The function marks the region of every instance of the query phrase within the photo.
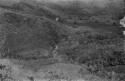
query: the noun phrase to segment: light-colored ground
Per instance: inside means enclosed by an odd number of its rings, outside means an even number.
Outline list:
[[[0,59],[0,64],[6,65],[8,67],[6,68],[11,68],[11,77],[14,78],[12,81],[107,81],[109,80],[105,80],[98,77],[94,75],[88,73],[87,69],[86,71],[86,66],[82,65],[82,66],[76,64],[62,63],[58,63],[47,65],[40,66],[40,68],[36,71],[34,71],[30,69],[26,68],[28,66],[24,66],[20,64],[15,64],[14,61],[16,61],[18,60],[13,60],[13,61],[8,59]],[[34,80],[31,80],[31,78],[32,76]],[[39,66],[39,64],[34,66],[37,66],[35,67]],[[1,70],[0,72],[2,72]],[[10,79],[9,81],[11,81]]]
[[[13,79],[14,77],[16,81],[30,81],[28,77],[34,77],[34,80],[37,81],[42,81],[52,79],[50,80],[55,79],[70,80],[70,79],[75,80],[79,80],[79,79],[83,80],[82,76],[81,76],[80,72],[79,72],[82,67],[81,66],[72,64],[58,63],[47,65],[40,66],[40,67],[37,71],[33,71],[32,69],[25,68],[28,66],[18,65],[20,64],[15,64],[12,62],[10,61],[12,60],[4,59],[0,59],[0,64],[6,65],[7,66],[11,68],[12,69],[12,73]],[[86,69],[82,69],[85,70],[83,71],[87,73],[87,70]],[[35,65],[36,67],[39,66],[39,62],[38,65]]]

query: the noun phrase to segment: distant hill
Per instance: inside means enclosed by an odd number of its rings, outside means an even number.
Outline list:
[[[94,4],[96,3],[92,3],[92,2],[87,4],[81,1],[74,1],[68,2],[67,0],[67,3],[62,1],[62,3],[60,0],[60,3],[55,3],[57,2],[53,3],[49,2],[45,4],[48,8],[52,10],[58,14],[58,16],[60,16],[65,24],[71,25],[72,23],[72,26],[78,23],[94,23],[101,24],[116,25],[118,26],[119,25],[119,21],[123,16],[124,18],[125,11],[125,7],[124,5],[125,3],[121,0],[117,2],[113,0],[107,3],[106,2],[104,7],[104,5],[100,7],[101,6]]]
[[[0,5],[1,8],[7,9],[13,11],[20,12],[20,11],[24,13],[33,14],[39,16],[45,16],[49,18],[54,18],[52,19],[56,18],[57,15],[49,10],[49,8],[47,8],[43,5],[44,6],[38,6],[27,3],[23,2],[19,2],[21,3],[16,3],[10,6],[2,5]]]
[[[119,24],[119,20],[124,16],[125,12],[125,7],[124,5],[125,3],[121,0],[118,2],[110,1],[105,5],[107,6],[100,7],[94,3],[89,3],[87,4],[81,1],[72,1],[66,4],[65,2],[60,3],[44,2],[31,1],[25,0],[27,1],[23,1],[16,3],[11,4],[13,5],[8,5],[0,4],[0,7],[4,8],[18,11],[22,11],[26,13],[34,14],[38,16],[44,16],[48,18],[54,19],[55,21],[56,17],[60,17],[61,21],[63,22],[67,21],[66,22],[70,20],[73,21],[78,22],[82,22],[86,21],[90,23],[90,22],[99,23],[109,24],[112,25],[117,24],[117,25]]]

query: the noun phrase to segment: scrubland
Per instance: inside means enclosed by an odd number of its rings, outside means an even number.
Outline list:
[[[107,7],[103,8],[99,8],[95,6],[93,7],[89,7],[85,6],[84,9],[78,6],[63,6],[54,3],[52,4],[48,3],[47,5],[33,2],[26,3],[28,2],[22,2],[9,5],[1,4],[0,7],[1,12],[0,13],[0,81],[41,81],[46,79],[48,81],[58,81],[62,80],[71,81],[75,80],[92,81],[125,81],[125,65],[124,42],[124,37],[122,33],[122,29],[120,29],[119,21],[124,15],[124,6],[118,6],[116,7],[112,4]],[[59,18],[58,22],[55,18]],[[120,10],[119,12],[114,9]]]

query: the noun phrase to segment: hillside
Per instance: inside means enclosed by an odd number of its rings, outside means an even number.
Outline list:
[[[71,1],[72,3],[67,6],[62,4],[52,3],[42,3],[34,1],[28,2],[24,0],[24,1],[8,4],[9,3],[4,4],[0,4],[0,53],[0,81],[32,81],[36,80],[37,81],[41,81],[45,79],[48,81],[52,80],[54,81],[60,79],[70,81],[74,80],[93,81],[125,81],[124,75],[125,76],[124,68],[125,60],[124,48],[123,42],[124,44],[124,39],[119,23],[120,18],[122,17],[124,12],[122,7],[117,7],[121,12],[116,13],[112,13],[115,6],[113,7],[111,12],[109,12],[110,8],[102,7],[101,8],[96,6],[90,7],[86,5],[82,6],[78,6],[81,2],[76,3]],[[56,20],[57,17],[60,20]]]
[[[72,1],[66,4],[65,2],[63,3],[62,1],[62,5],[60,2],[60,4],[54,3],[53,4],[51,3],[49,4],[48,2],[48,6],[53,9],[57,10],[57,11],[66,15],[67,15],[68,18],[66,19],[69,20],[74,21],[71,19],[74,19],[76,23],[80,23],[78,22],[80,21],[84,23],[85,22],[89,23],[93,22],[96,23],[100,23],[112,25],[116,25],[117,24],[118,26],[119,22],[117,21],[123,17],[125,12],[124,9],[124,2],[121,0],[118,2],[114,2],[114,0],[111,1],[109,1],[105,6],[101,7],[95,4],[96,2],[96,0],[94,4],[94,1],[90,3],[84,3],[81,1]]]

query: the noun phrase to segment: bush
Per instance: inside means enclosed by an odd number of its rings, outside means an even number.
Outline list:
[[[14,81],[14,78],[12,76],[12,68],[6,65],[0,65],[0,67],[4,67],[1,69],[0,70],[0,81]]]

